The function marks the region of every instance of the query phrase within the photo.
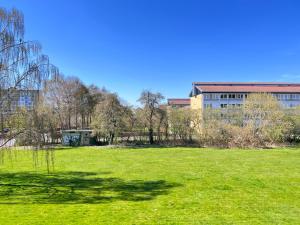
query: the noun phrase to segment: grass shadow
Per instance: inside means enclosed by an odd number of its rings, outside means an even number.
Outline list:
[[[99,177],[99,174],[90,172],[63,172],[52,174],[33,173],[23,172],[17,173],[0,173],[0,204],[32,204],[36,203],[43,204],[79,204],[83,203],[96,204],[118,201],[144,201],[151,200],[160,195],[164,195],[168,194],[170,189],[181,185],[174,183],[170,183],[163,180],[154,180],[150,181],[136,180],[127,181],[119,178],[109,177],[111,178],[103,178]]]

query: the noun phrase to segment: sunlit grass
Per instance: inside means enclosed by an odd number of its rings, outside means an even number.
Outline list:
[[[31,151],[21,151],[8,157],[0,167],[0,224],[300,224],[300,149],[248,150],[230,150],[183,148],[107,149],[84,147],[80,148],[57,150],[55,154],[55,165],[54,172],[47,174],[43,153],[39,155],[39,168],[34,168]]]

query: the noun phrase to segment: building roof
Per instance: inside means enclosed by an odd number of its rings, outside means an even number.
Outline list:
[[[203,93],[224,92],[231,92],[240,93],[244,92],[251,93],[300,93],[300,84],[293,84],[287,85],[275,84],[273,85],[222,85],[197,85],[196,87],[199,91]]]
[[[198,85],[211,86],[224,86],[222,85],[229,86],[300,86],[300,83],[282,82],[193,82],[193,85],[200,86]]]
[[[79,130],[75,129],[71,129],[69,130],[61,130],[61,132],[65,133],[69,133],[84,132],[92,132],[92,130],[86,129]]]
[[[170,99],[168,99],[168,105],[190,105],[190,99],[174,98]]]

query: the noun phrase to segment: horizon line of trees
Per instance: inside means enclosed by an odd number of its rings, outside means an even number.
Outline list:
[[[93,145],[118,144],[122,143],[139,144],[156,144],[181,145],[214,146],[230,148],[234,147],[247,148],[266,147],[295,142],[300,142],[300,107],[284,108],[277,99],[270,94],[264,93],[250,94],[242,106],[222,109],[207,109],[203,111],[186,108],[175,108],[161,104],[164,98],[161,94],[143,90],[138,100],[142,106],[137,108],[124,104],[116,93],[111,93],[104,89],[100,89],[94,86],[87,87],[77,78],[64,77],[60,76],[57,80],[48,80],[43,87],[39,101],[35,109],[24,114],[25,121],[29,121],[31,132],[20,135],[23,145],[37,145],[44,146],[48,144],[59,143],[61,139],[60,129],[93,129]]]
[[[7,141],[15,139],[19,145],[27,145],[38,149],[47,145],[60,142],[60,129],[93,129],[94,144],[135,143],[149,143],[188,144],[192,143],[203,146],[242,147],[263,147],[286,142],[298,141],[300,132],[299,120],[299,108],[287,110],[282,108],[277,100],[269,94],[250,94],[242,107],[223,110],[206,109],[203,114],[188,108],[173,108],[160,106],[165,97],[160,93],[156,93],[146,90],[142,92],[138,101],[142,107],[135,108],[124,103],[116,93],[111,93],[104,88],[100,88],[94,85],[87,86],[76,76],[63,76],[56,67],[51,64],[48,57],[41,52],[41,45],[37,42],[24,40],[24,15],[16,9],[8,10],[0,8],[0,112],[1,118],[0,147],[4,147]],[[14,95],[19,89],[26,90],[39,90],[38,102],[31,110],[20,106],[12,113],[10,109]]]

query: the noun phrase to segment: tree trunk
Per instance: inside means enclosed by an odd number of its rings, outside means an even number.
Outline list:
[[[111,131],[110,136],[109,145],[112,145],[113,143],[115,134],[112,132]]]
[[[71,129],[71,112],[69,109],[68,114],[68,129]]]
[[[169,134],[168,131],[169,133],[168,128],[166,125],[165,130],[165,140],[168,141],[168,138]]]
[[[149,142],[150,144],[154,144],[153,133],[153,128],[150,128],[149,131]]]
[[[3,113],[1,113],[1,132],[0,133],[1,135],[4,130],[4,120],[3,116],[4,118]]]
[[[75,124],[77,130],[78,127],[78,114],[76,109],[75,116]]]
[[[85,124],[84,126],[85,122],[85,117],[83,113],[81,113],[81,128],[84,129],[85,128]]]

